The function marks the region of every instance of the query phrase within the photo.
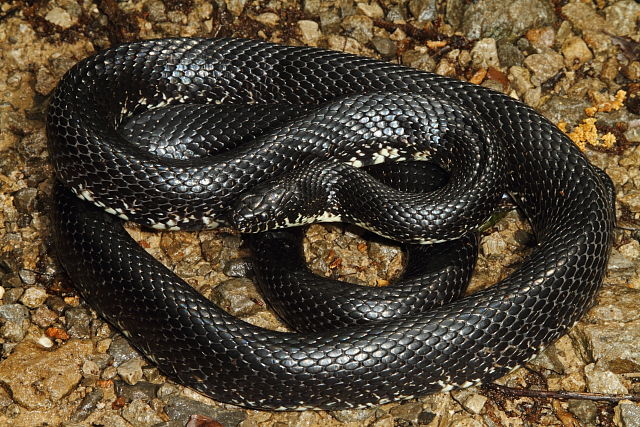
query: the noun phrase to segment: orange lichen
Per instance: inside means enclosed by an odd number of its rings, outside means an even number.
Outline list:
[[[569,136],[570,139],[582,150],[586,149],[587,144],[606,149],[611,149],[615,145],[616,137],[610,132],[603,135],[599,135],[596,125],[596,118],[587,118],[582,121],[582,123],[575,127],[571,132],[567,132],[567,124],[563,122],[558,123],[558,127]]]
[[[626,97],[627,93],[620,89],[615,95],[613,100],[604,101],[585,109],[585,114],[589,117],[585,119],[570,132],[568,130],[568,124],[560,121],[557,125],[560,130],[567,134],[572,141],[583,151],[588,144],[594,147],[606,149],[612,149],[616,142],[616,136],[610,132],[603,135],[599,135],[596,125],[596,120],[593,116],[599,112],[608,112],[615,111],[621,108]]]
[[[606,101],[585,109],[586,116],[592,117],[599,112],[607,112],[616,111],[621,108],[626,97],[626,91],[622,90],[618,90],[613,101]]]
[[[567,133],[568,131],[568,123],[563,121],[557,123],[557,126],[562,132]]]

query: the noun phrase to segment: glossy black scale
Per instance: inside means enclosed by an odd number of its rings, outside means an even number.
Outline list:
[[[262,409],[337,409],[376,405],[499,378],[566,332],[593,303],[605,271],[614,221],[613,188],[607,176],[589,162],[565,135],[535,111],[516,100],[483,87],[382,61],[308,47],[287,47],[256,41],[232,39],[166,39],[124,44],[80,62],[66,74],[55,91],[46,120],[51,156],[59,180],[81,197],[101,207],[96,209],[58,186],[55,205],[55,241],[59,258],[80,293],[96,311],[115,326],[170,378],[222,401]],[[321,332],[279,333],[248,325],[214,306],[138,247],[109,212],[159,228],[214,226],[227,219],[240,195],[265,183],[319,162],[341,162],[351,168],[401,158],[420,160],[429,157],[452,174],[477,173],[479,185],[459,194],[444,208],[431,211],[437,224],[466,208],[479,218],[471,203],[490,205],[480,194],[498,199],[505,190],[513,195],[532,225],[538,245],[517,271],[490,288],[429,311]],[[171,105],[305,105],[300,114],[230,151],[216,154],[195,152],[183,159],[157,152],[154,144],[133,144],[124,137],[128,120]],[[395,138],[391,147],[383,137],[371,143],[344,134],[364,129],[348,121],[359,113],[349,106],[364,104],[365,111],[378,111],[403,105],[399,116],[415,136],[430,135],[426,142],[419,138]],[[426,116],[410,117],[414,105],[428,112]],[[477,141],[465,148],[460,142],[464,134]],[[377,130],[384,134],[394,120],[382,122]],[[498,182],[503,188],[486,187],[481,183]],[[230,133],[234,120],[218,131]],[[463,147],[474,156],[460,159]],[[191,139],[201,133],[189,129]],[[389,213],[377,212],[375,220]]]

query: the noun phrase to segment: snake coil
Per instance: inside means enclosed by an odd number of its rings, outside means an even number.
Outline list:
[[[168,377],[221,401],[261,409],[336,409],[369,406],[493,380],[529,359],[568,330],[593,303],[605,271],[614,222],[613,193],[610,178],[590,163],[565,135],[539,114],[516,100],[486,88],[386,62],[309,47],[288,47],[252,40],[179,38],[136,42],[108,49],[78,63],[60,81],[48,110],[47,125],[51,159],[59,179],[54,206],[54,238],[59,259],[86,302],[118,329]],[[238,223],[256,213],[258,220],[272,214],[263,204],[285,200],[286,190],[269,199],[269,181],[281,179],[308,195],[320,175],[331,176],[333,186],[347,184],[338,177],[362,175],[356,168],[391,160],[421,160],[428,157],[449,171],[451,178],[442,189],[404,199],[388,188],[366,183],[359,201],[353,189],[336,193],[333,205],[316,207],[310,217],[347,219],[377,229],[404,241],[440,241],[460,237],[487,217],[475,202],[491,207],[506,190],[528,218],[539,244],[516,272],[492,287],[431,310],[322,332],[280,333],[249,325],[217,308],[141,249],[123,229],[120,220],[104,211],[160,229],[214,227],[240,211]],[[379,193],[396,204],[387,212],[374,196]],[[430,238],[445,223],[455,231]],[[292,222],[301,219],[289,210],[280,218]],[[439,191],[446,201],[439,203],[430,197]],[[69,193],[68,189],[97,206],[92,206]],[[467,185],[457,193],[452,183]],[[131,143],[128,135],[137,135],[138,143]]]

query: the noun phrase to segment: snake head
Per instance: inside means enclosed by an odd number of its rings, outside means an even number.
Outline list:
[[[230,223],[240,231],[244,233],[253,233],[282,228],[294,227],[315,222],[333,222],[340,221],[340,217],[331,206],[331,190],[315,185],[309,185],[308,174],[292,173],[257,186],[240,196],[230,214]]]

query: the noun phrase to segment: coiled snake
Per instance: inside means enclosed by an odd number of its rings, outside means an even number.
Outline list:
[[[54,208],[55,245],[61,262],[87,303],[116,327],[170,378],[222,401],[262,409],[339,409],[384,403],[496,379],[530,358],[567,331],[593,303],[605,271],[614,222],[613,193],[609,177],[589,163],[565,135],[529,107],[505,95],[472,84],[376,60],[308,47],[287,47],[256,41],[233,39],[165,39],[120,45],[82,61],[66,74],[55,91],[46,119],[50,151],[57,178],[79,196],[103,209],[94,208],[57,186]],[[531,223],[538,245],[515,273],[494,286],[436,308],[319,332],[279,333],[246,324],[213,305],[143,251],[122,228],[121,221],[104,211],[159,229],[213,227],[228,220],[246,231],[320,220],[350,221],[401,241],[425,243],[455,239],[477,228],[506,191],[512,196]],[[448,171],[448,182],[430,193],[402,192],[371,179],[358,168],[391,161],[428,160]]]

